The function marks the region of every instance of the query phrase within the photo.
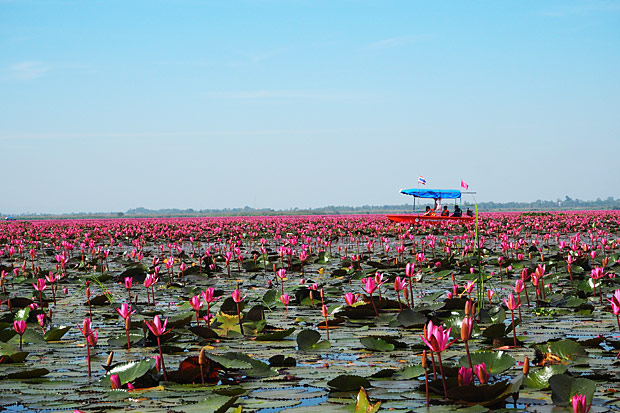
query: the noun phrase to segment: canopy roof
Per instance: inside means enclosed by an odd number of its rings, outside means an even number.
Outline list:
[[[437,199],[437,198],[446,199],[456,199],[461,198],[461,191],[459,190],[428,189],[405,189],[400,191],[403,194],[410,195],[415,197]]]

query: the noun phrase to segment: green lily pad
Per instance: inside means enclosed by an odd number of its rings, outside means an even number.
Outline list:
[[[35,369],[31,369],[7,374],[6,378],[13,379],[28,379],[41,377],[46,375],[50,373],[49,369],[41,368],[37,368]]]
[[[540,350],[546,353],[550,353],[555,355],[566,360],[575,360],[579,356],[583,356],[587,354],[581,345],[575,341],[571,339],[565,339],[563,340],[555,341],[538,345],[536,347]]]
[[[298,346],[299,350],[305,351],[306,350],[317,350],[326,349],[330,347],[331,343],[327,340],[320,341],[321,337],[320,333],[314,330],[307,329],[301,331],[298,335],[296,339]]]
[[[398,322],[405,328],[416,327],[422,327],[428,320],[426,316],[420,312],[409,309],[404,309],[406,310],[401,311],[397,317]]]
[[[341,391],[356,391],[363,387],[371,387],[371,386],[367,378],[355,375],[340,375],[335,378],[327,382],[327,384],[331,389]]]
[[[583,378],[577,378],[563,374],[553,375],[548,381],[552,391],[552,401],[557,405],[568,405],[574,395],[581,394],[586,396],[588,404],[592,402],[593,395],[596,389],[596,383],[591,380]]]
[[[365,337],[360,339],[360,341],[364,347],[370,350],[377,351],[390,351],[394,350],[395,346],[391,344],[380,338],[374,337]]]
[[[559,364],[560,365],[553,365],[547,366],[538,370],[534,372],[530,372],[527,376],[524,381],[524,386],[537,389],[544,389],[549,387],[549,380],[552,376],[563,373],[567,370],[568,366]]]
[[[514,358],[507,354],[501,351],[497,352],[490,352],[485,351],[481,352],[470,353],[472,364],[473,365],[484,363],[488,372],[493,375],[502,373],[514,366],[516,362]],[[462,366],[469,367],[467,355],[463,355],[459,360],[459,365]]]
[[[58,341],[68,332],[71,327],[69,326],[59,326],[61,327],[56,327],[49,330],[45,333],[43,337],[45,341],[49,342],[52,341]]]
[[[274,341],[281,340],[290,335],[295,331],[295,328],[289,328],[289,329],[277,331],[270,333],[264,334],[256,337],[256,341]]]
[[[143,376],[153,369],[156,364],[155,359],[152,358],[138,361],[133,361],[119,364],[113,368],[105,375],[103,380],[108,382],[111,375],[118,374],[122,385],[133,381]]]

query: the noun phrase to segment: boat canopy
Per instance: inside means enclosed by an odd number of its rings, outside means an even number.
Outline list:
[[[400,191],[403,194],[409,195],[420,198],[441,199],[456,199],[461,198],[461,190],[453,190],[431,189],[404,189]]]

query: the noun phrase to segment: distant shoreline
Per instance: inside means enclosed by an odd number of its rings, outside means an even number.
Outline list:
[[[141,213],[120,213],[116,212],[102,213],[78,213],[56,214],[21,214],[9,215],[10,219],[6,219],[6,215],[2,215],[2,220],[8,221],[17,220],[26,220],[30,221],[49,220],[94,219],[100,219],[175,218],[230,217],[256,217],[279,216],[290,216],[355,215],[380,215],[398,213],[411,213],[411,205],[406,208],[385,208],[338,210],[319,209],[271,210],[246,210],[226,211],[209,213],[205,212],[164,212],[152,211]],[[479,211],[484,213],[503,212],[515,212],[519,213],[538,212],[566,212],[589,211],[619,211],[620,207],[610,208],[577,207],[569,208],[538,208],[532,207],[519,209],[515,208],[496,208],[490,209],[479,206]]]

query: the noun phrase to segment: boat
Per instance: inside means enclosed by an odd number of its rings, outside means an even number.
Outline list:
[[[459,190],[427,189],[421,189],[405,189],[400,191],[402,194],[409,195],[414,197],[413,214],[391,214],[387,215],[387,219],[394,222],[405,223],[430,223],[435,224],[443,222],[470,222],[474,220],[474,216],[468,216],[464,214],[461,216],[441,216],[439,214],[433,215],[426,215],[423,213],[416,213],[416,198],[427,199],[432,199],[439,203],[443,199],[450,199],[459,200],[459,209],[462,194],[467,193],[474,193],[472,192],[463,192]]]

